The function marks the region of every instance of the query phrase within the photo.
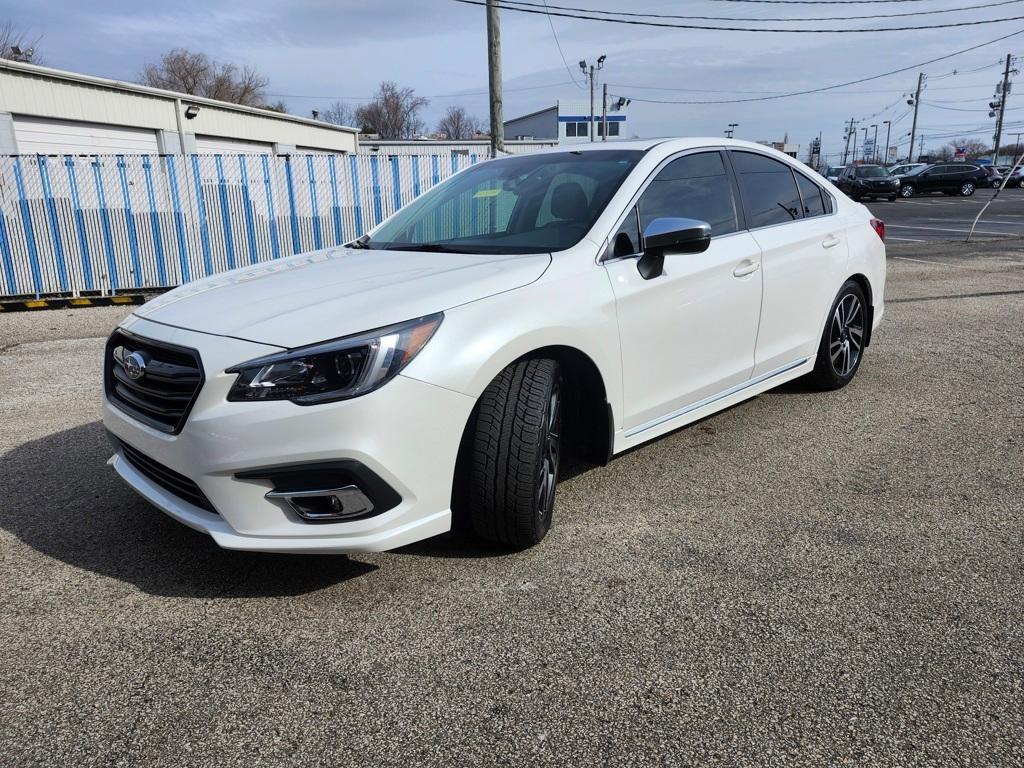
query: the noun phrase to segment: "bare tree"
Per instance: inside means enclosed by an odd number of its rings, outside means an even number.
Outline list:
[[[39,50],[40,35],[32,39],[24,32],[17,29],[11,21],[0,23],[0,59],[6,59],[26,63],[41,64],[42,60]]]
[[[362,128],[378,134],[381,139],[397,139],[410,138],[423,131],[424,124],[418,113],[429,103],[426,98],[417,96],[413,88],[399,87],[394,81],[385,81],[380,84],[378,91],[373,100],[357,109],[355,114],[356,120]]]
[[[146,64],[140,77],[140,82],[145,85],[255,107],[265,107],[265,89],[269,80],[248,66],[240,68],[234,64],[218,62],[203,53],[177,48],[164,54],[158,64]]]
[[[471,139],[482,129],[482,122],[477,118],[467,113],[463,106],[449,106],[444,117],[438,122],[437,132],[444,134],[451,140],[462,140]]]
[[[357,123],[356,110],[348,104],[341,101],[335,101],[325,109],[319,111],[319,119],[332,124],[344,126],[353,126]]]

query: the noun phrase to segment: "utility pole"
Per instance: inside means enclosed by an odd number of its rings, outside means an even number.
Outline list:
[[[491,157],[496,157],[504,151],[503,107],[501,67],[499,11],[496,0],[486,0],[488,56],[489,93],[490,109],[490,147]]]
[[[608,101],[607,100],[607,84],[603,83],[602,100],[602,141],[606,141],[608,133],[607,108]]]
[[[922,71],[919,75],[916,91],[913,99],[908,100],[908,104],[914,106],[914,113],[913,117],[907,161],[913,162],[912,156],[914,143],[916,136],[916,129],[921,91],[923,87],[925,76]]]
[[[856,165],[857,151],[857,130],[855,127],[853,130],[853,148],[851,158],[851,162]]]
[[[922,135],[919,139],[919,157],[923,155],[924,136]]]
[[[874,123],[871,127],[875,128],[872,148],[873,160],[877,165],[878,161],[877,143],[878,129],[878,125]]]
[[[1003,78],[999,89],[998,112],[994,137],[994,142],[992,160],[993,165],[997,163],[1005,112],[1005,107],[1010,89],[1009,79],[1011,72],[1012,55],[1007,53]]]
[[[740,124],[734,123],[729,123],[727,128],[724,132],[725,137],[730,139],[734,138],[734,133],[735,129]]]
[[[856,123],[855,118],[851,118],[846,130],[844,151],[843,154],[843,166],[847,165],[848,161],[850,142],[851,135],[855,136],[854,127]]]
[[[890,140],[891,124],[891,120],[885,120],[884,123],[887,127],[886,136],[886,142],[885,151],[882,162],[883,164],[887,164],[889,161],[889,152]]]

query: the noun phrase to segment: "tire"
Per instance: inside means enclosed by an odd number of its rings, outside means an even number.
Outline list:
[[[897,200],[897,195],[891,195],[887,197],[888,202],[893,202]]]
[[[907,199],[912,198],[915,193],[915,188],[909,184],[905,184],[900,187],[899,194],[901,198]]]
[[[964,197],[968,197],[973,196],[976,189],[974,182],[966,182],[961,185],[960,189],[959,194]]]
[[[831,307],[819,345],[815,366],[809,377],[816,387],[824,391],[837,390],[847,385],[854,377],[862,360],[866,335],[867,304],[862,287],[852,279],[842,286]]]
[[[476,535],[482,539],[518,549],[533,546],[542,540],[550,528],[561,453],[562,377],[558,362],[550,359],[531,359],[518,361],[501,372],[483,393],[477,405],[471,437],[470,471],[466,480],[469,486],[466,496],[469,520]]]

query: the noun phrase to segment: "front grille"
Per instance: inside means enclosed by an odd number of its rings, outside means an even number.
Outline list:
[[[203,492],[195,482],[152,459],[121,440],[117,440],[123,455],[130,465],[150,480],[176,496],[197,507],[216,514],[216,510]]]
[[[198,352],[191,349],[143,338],[122,330],[116,330],[108,340],[105,356],[105,385],[107,396],[112,404],[147,425],[171,434],[180,432],[203,383],[203,372]],[[136,366],[135,379],[129,374],[129,367],[122,362],[129,356],[144,363],[141,367]]]

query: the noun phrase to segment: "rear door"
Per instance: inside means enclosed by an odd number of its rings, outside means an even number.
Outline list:
[[[798,365],[816,353],[824,319],[846,264],[848,250],[845,225],[830,194],[802,173],[780,160],[753,151],[730,150],[729,154],[740,186],[748,226],[762,253],[763,293],[761,315],[752,378],[764,376]]]

